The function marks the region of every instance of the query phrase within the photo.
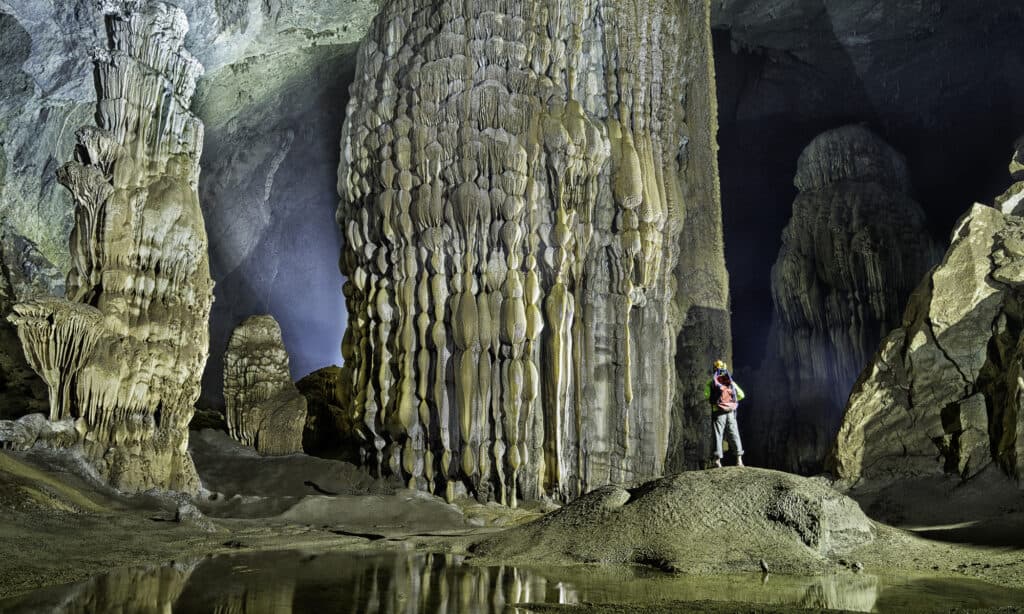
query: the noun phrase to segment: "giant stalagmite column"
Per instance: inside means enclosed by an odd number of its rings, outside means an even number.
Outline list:
[[[746,419],[754,434],[748,445],[762,464],[803,474],[818,472],[839,428],[847,398],[860,372],[869,362],[880,340],[899,324],[901,311],[911,292],[940,255],[927,229],[925,211],[910,197],[911,185],[905,158],[865,127],[853,125],[827,131],[814,139],[801,154],[794,183],[800,191],[793,205],[792,217],[783,232],[781,250],[772,271],[773,319],[765,359],[758,381],[758,401]]]
[[[58,170],[58,178],[75,200],[75,223],[70,240],[72,270],[68,278],[66,299],[41,299],[16,305],[13,319],[30,363],[50,387],[50,419],[74,418],[87,456],[114,486],[130,491],[160,488],[195,490],[199,483],[187,449],[188,429],[208,351],[208,317],[213,295],[207,256],[207,237],[196,193],[204,125],[188,111],[201,66],[183,47],[188,24],[182,10],[162,3],[109,2],[105,5],[108,45],[95,53],[95,79],[98,99],[97,126],[80,129],[75,160]]]
[[[342,140],[339,219],[347,242],[341,260],[350,320],[343,346],[348,402],[366,439],[365,458],[370,465],[405,478],[410,486],[451,494],[460,481],[478,495],[509,503],[546,494],[566,498],[607,483],[649,478],[664,472],[675,393],[677,337],[692,305],[709,302],[724,314],[726,303],[714,134],[707,0],[640,2],[553,0],[483,1],[387,0],[362,46]],[[692,213],[704,233],[682,247],[687,258],[698,251],[708,256],[700,271],[680,269],[680,234]],[[678,295],[691,273],[700,279],[687,297]],[[689,352],[711,354],[704,343]]]

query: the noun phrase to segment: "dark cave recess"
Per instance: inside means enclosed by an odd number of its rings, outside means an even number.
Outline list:
[[[788,3],[782,13],[802,4],[802,19],[775,14],[776,22],[751,23],[750,3],[731,2],[713,17],[720,125],[719,140],[727,266],[731,276],[734,360],[742,370],[758,367],[762,362],[771,310],[770,269],[777,256],[796,192],[793,182],[798,157],[805,146],[822,131],[852,123],[862,123],[907,157],[916,199],[927,212],[929,229],[943,246],[954,223],[975,202],[990,202],[1011,183],[1006,170],[1014,142],[1024,131],[1024,47],[1018,41],[1024,21],[1024,7],[986,0],[977,2],[941,3],[915,17],[919,22],[900,22],[910,8],[881,6],[876,21],[854,21],[860,1],[838,8],[810,10],[811,1]]]

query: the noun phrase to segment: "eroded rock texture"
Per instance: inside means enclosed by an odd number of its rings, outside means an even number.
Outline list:
[[[1015,142],[1013,155],[1009,168],[1011,176],[1015,183],[1003,194],[996,199],[996,206],[1002,209],[1003,213],[1024,216],[1024,135]]]
[[[962,219],[954,231],[950,247],[941,265],[931,272],[912,295],[899,328],[885,338],[872,364],[860,377],[851,396],[830,462],[831,469],[844,480],[897,480],[954,474],[968,480],[992,464],[1019,481],[1024,474],[1024,340],[1024,218],[1002,214],[998,209],[976,204]]]
[[[207,240],[196,189],[203,135],[203,124],[188,110],[201,65],[183,47],[188,23],[180,9],[159,2],[145,7],[129,2],[105,4],[108,44],[94,54],[97,97],[96,125],[80,128],[75,160],[61,167],[57,176],[75,201],[75,220],[70,239],[71,269],[64,299],[43,297],[16,304],[12,318],[30,364],[49,386],[50,420],[74,419],[87,456],[113,485],[128,492],[158,487],[193,491],[199,484],[187,450],[188,426],[199,391],[199,380],[208,352],[208,319],[212,293],[207,256]]]
[[[870,0],[717,0],[713,5],[720,107],[722,180],[727,252],[732,286],[736,363],[753,367],[761,363],[768,335],[771,310],[770,270],[781,246],[779,238],[790,217],[794,193],[791,185],[795,163],[806,145],[823,131],[853,122],[864,122],[907,158],[918,202],[926,207],[931,235],[943,243],[968,202],[991,198],[1005,187],[1003,178],[991,171],[1005,163],[1006,149],[1024,129],[1024,82],[1016,77],[1024,70],[1024,46],[1019,43],[1024,25],[1024,3],[1000,0],[903,2]]]
[[[236,440],[264,454],[285,454],[303,451],[302,442],[307,413],[307,401],[291,381],[288,355],[283,342],[279,325],[271,315],[248,317],[232,334],[225,357],[224,392],[228,430]]]
[[[817,480],[769,470],[728,468],[719,470],[686,472],[629,488],[605,486],[536,521],[503,532],[473,545],[472,551],[477,560],[556,565],[587,564],[641,564],[681,573],[710,573],[739,570],[757,572],[764,560],[774,572],[799,573],[834,568],[838,557],[875,540],[876,527],[855,502]]]
[[[451,494],[459,481],[479,496],[511,504],[546,493],[567,499],[611,481],[632,480],[664,472],[675,391],[676,334],[695,305],[724,310],[726,299],[715,157],[707,1],[637,3],[551,1],[451,3],[427,0],[392,0],[385,3],[360,52],[343,138],[338,219],[347,240],[341,261],[350,320],[343,345],[348,402],[367,441],[368,464],[404,477],[409,485]],[[692,233],[702,233],[680,253],[680,233],[693,213]],[[682,267],[699,255],[705,262],[701,269]]]
[[[927,230],[924,210],[910,198],[910,180],[904,158],[866,128],[849,126],[824,133],[811,142],[800,157],[795,183],[800,192],[793,204],[793,215],[782,236],[782,247],[772,271],[773,321],[765,361],[746,418],[750,427],[746,445],[757,452],[760,463],[790,471],[808,473],[818,472],[835,437],[852,384],[874,353],[880,340],[898,324],[907,298],[939,256]]]

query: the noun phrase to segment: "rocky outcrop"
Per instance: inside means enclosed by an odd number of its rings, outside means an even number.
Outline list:
[[[914,179],[915,199],[926,207],[931,235],[943,241],[968,204],[994,190],[992,170],[1005,162],[1005,150],[1024,127],[1024,82],[1017,77],[1024,62],[1024,46],[1018,41],[1024,25],[1024,4],[1000,0],[897,2],[870,0],[716,0],[712,5],[718,85],[722,180],[727,256],[732,286],[736,364],[753,368],[761,363],[770,323],[771,268],[781,246],[778,238],[791,215],[793,169],[801,152],[821,131],[852,122],[864,122],[906,157]]]
[[[796,573],[835,567],[834,559],[874,540],[877,530],[853,500],[833,490],[820,481],[762,469],[727,468],[718,470],[687,472],[627,489],[607,485],[534,522],[483,540],[470,549],[480,562],[502,561],[506,564],[644,564],[682,573],[757,572],[766,564],[773,572]]]
[[[250,316],[232,334],[225,357],[224,393],[228,431],[238,442],[255,448],[262,454],[278,455],[303,451],[302,442],[307,413],[307,401],[292,382],[289,370],[288,355],[283,342],[280,327],[271,315]]]
[[[1004,194],[997,198],[995,204],[1005,213],[1024,217],[1024,135],[1015,142],[1013,157],[1009,166],[1009,170],[1012,178],[1015,182]]]
[[[75,220],[70,239],[71,264],[65,299],[37,298],[16,305],[12,316],[28,360],[49,386],[50,420],[74,419],[86,456],[112,485],[127,492],[162,488],[192,491],[200,485],[187,452],[188,427],[199,392],[199,379],[208,351],[208,319],[212,293],[207,256],[207,242],[197,191],[203,124],[188,111],[201,65],[183,47],[188,24],[181,10],[159,2],[142,8],[127,2],[106,4],[108,45],[94,54],[98,126],[80,128],[75,159],[57,172],[75,202]]]
[[[942,264],[929,274],[913,294],[904,313],[902,325],[885,338],[872,364],[864,371],[853,390],[829,464],[836,475],[849,482],[902,480],[954,474],[968,480],[992,464],[1017,481],[1024,477],[1024,378],[1024,218],[1004,214],[992,207],[977,204],[959,221]]]
[[[900,323],[900,316],[907,298],[939,255],[927,229],[923,209],[910,198],[910,179],[904,158],[868,130],[858,125],[825,132],[810,143],[799,159],[795,183],[800,192],[793,204],[793,214],[782,236],[782,247],[772,271],[773,320],[765,361],[760,370],[745,420],[755,435],[746,442],[762,464],[794,472],[813,473],[819,471],[836,435],[850,390],[882,338]]]
[[[345,391],[342,367],[332,365],[311,373],[296,383],[296,387],[307,400],[307,416],[303,439],[303,448],[310,455],[335,458],[355,463],[361,463],[360,450],[362,442],[358,435],[358,426],[354,419],[352,411],[347,411],[344,399]]]
[[[341,260],[349,317],[345,338],[346,400],[362,427],[372,468],[402,476],[410,486],[452,494],[461,481],[477,496],[510,503],[547,494],[567,499],[606,483],[654,476],[664,472],[675,393],[676,338],[692,305],[726,309],[713,136],[715,127],[707,1],[579,4],[556,0],[505,3],[392,0],[385,3],[361,50],[342,140],[339,219],[347,241]],[[706,240],[689,243],[681,255],[680,231],[690,223]],[[706,265],[697,270],[682,265],[699,257]]]

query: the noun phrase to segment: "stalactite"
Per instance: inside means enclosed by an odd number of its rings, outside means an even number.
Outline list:
[[[367,456],[377,455],[380,470],[401,474],[409,485],[454,496],[461,484],[477,496],[515,505],[520,499],[551,495],[565,499],[602,484],[657,475],[663,470],[674,381],[651,382],[650,373],[670,373],[680,321],[672,307],[681,215],[679,144],[686,141],[685,104],[688,71],[698,87],[707,85],[708,66],[688,60],[686,32],[707,33],[707,3],[659,1],[626,6],[606,1],[544,0],[451,3],[434,0],[387,0],[362,47],[342,139],[338,219],[348,240],[341,260],[350,315],[344,371],[367,439]],[[384,448],[400,450],[401,464],[382,462]],[[609,346],[596,340],[610,334],[617,341]]]

